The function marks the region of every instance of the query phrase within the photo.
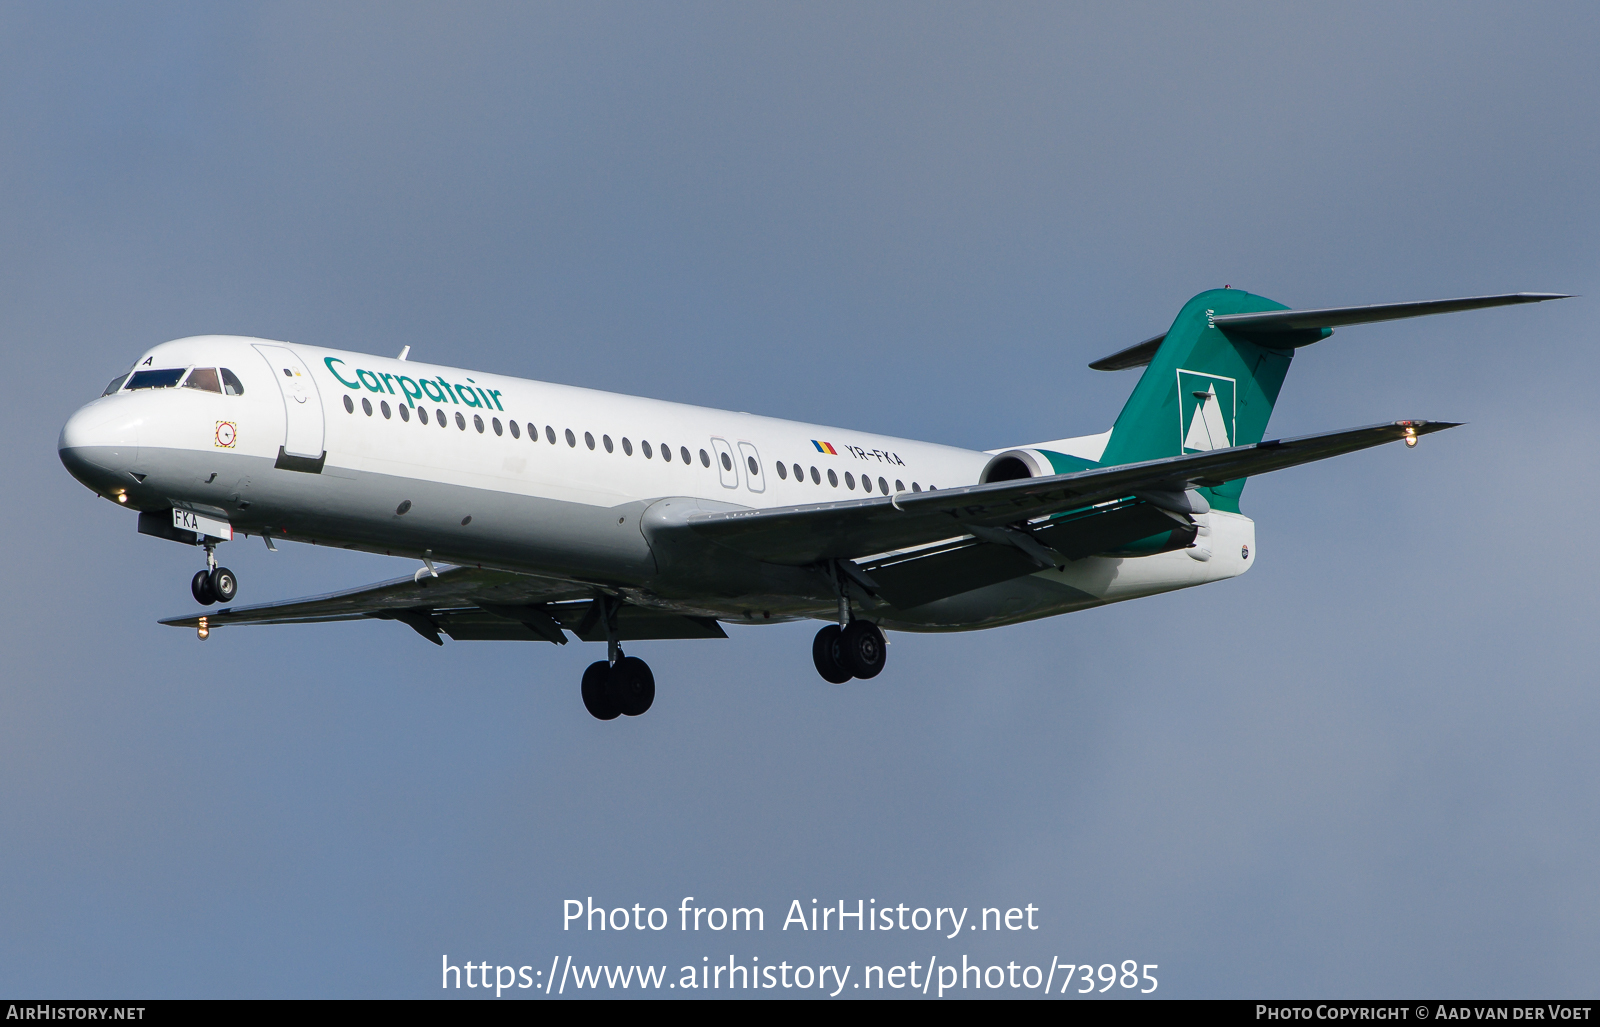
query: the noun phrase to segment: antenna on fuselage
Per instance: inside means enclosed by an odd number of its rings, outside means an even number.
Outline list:
[[[397,359],[401,361],[405,361],[409,353],[410,345],[404,346]]]

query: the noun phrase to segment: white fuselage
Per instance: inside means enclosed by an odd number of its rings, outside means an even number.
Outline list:
[[[230,336],[204,336],[164,343],[142,354],[134,369],[227,368],[244,387],[241,395],[178,387],[119,391],[76,412],[61,433],[62,458],[77,477],[103,496],[144,511],[178,507],[228,521],[237,531],[404,556],[474,564],[627,593],[635,601],[737,621],[833,616],[828,575],[799,568],[744,568],[727,575],[664,573],[640,525],[648,508],[668,500],[714,509],[786,507],[978,483],[994,455],[886,436],[355,353]],[[1136,558],[1093,558],[907,611],[882,610],[882,625],[916,630],[957,630],[1023,620],[1235,576],[1255,561],[1253,523],[1240,515],[1212,512],[1205,554],[1177,551]],[[1090,461],[1098,458],[1103,436],[1047,444]]]

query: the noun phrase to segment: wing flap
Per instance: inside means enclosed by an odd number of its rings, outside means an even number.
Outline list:
[[[907,609],[1040,571],[1041,563],[1021,547],[967,537],[914,551],[897,553],[865,562],[862,567],[877,585],[879,594],[901,609]],[[1132,498],[1051,520],[1029,532],[1031,538],[1066,561],[1118,550],[1126,545],[1180,528],[1174,517],[1146,502]]]

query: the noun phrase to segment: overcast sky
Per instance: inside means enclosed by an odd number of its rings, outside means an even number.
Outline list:
[[[0,687],[0,992],[20,996],[438,996],[440,958],[547,967],[553,957],[678,966],[721,958],[860,965],[955,960],[1156,964],[1164,996],[1592,996],[1600,963],[1600,808],[1595,450],[1600,11],[1591,4],[1469,4],[792,5],[6,4],[0,7],[0,316],[6,354],[4,672]],[[1106,429],[1137,378],[1084,365],[1165,329],[1187,297],[1226,283],[1305,307],[1533,290],[1582,294],[1564,302],[1346,329],[1295,359],[1269,437],[1417,416],[1470,422],[1408,451],[1391,446],[1251,481],[1242,506],[1257,521],[1259,566],[1234,581],[1017,627],[957,636],[893,635],[887,671],[874,681],[827,686],[810,665],[811,627],[730,628],[728,641],[638,643],[660,686],[647,717],[600,724],[579,703],[578,676],[600,646],[426,642],[396,623],[221,629],[204,643],[155,619],[188,612],[197,552],[135,533],[134,518],[73,482],[54,452],[60,424],[152,343],[207,332],[248,334],[418,359],[988,449]],[[803,935],[778,928],[791,899],[1040,909],[1033,933]],[[224,548],[246,603],[305,595],[407,573],[410,563],[249,541]],[[689,894],[702,906],[763,906],[763,935],[562,932],[563,899],[674,909]]]

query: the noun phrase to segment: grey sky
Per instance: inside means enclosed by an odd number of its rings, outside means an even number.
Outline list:
[[[435,996],[440,955],[499,963],[743,960],[878,963],[953,959],[1159,963],[1163,996],[1593,996],[1598,962],[1595,544],[1593,299],[1345,329],[1297,357],[1268,434],[1282,436],[1412,416],[1470,421],[1407,452],[1393,446],[1251,482],[1261,564],[1240,580],[996,632],[892,638],[889,670],[871,683],[826,686],[809,665],[809,627],[732,630],[729,642],[639,644],[661,683],[655,709],[637,722],[597,724],[578,703],[577,678],[596,647],[424,642],[392,623],[219,631],[205,644],[154,619],[187,610],[195,553],[134,533],[133,518],[79,488],[54,455],[61,422],[153,342],[214,330],[416,357],[489,370],[987,448],[1104,430],[1136,380],[1084,364],[1164,329],[1190,294],[1227,283],[1303,307],[1539,289],[1597,296],[1600,16],[1591,4],[1397,5],[151,5],[0,5],[0,298],[10,389],[2,405],[8,577],[0,706],[0,992],[52,996]],[[1045,928],[1028,936],[797,936],[776,929],[791,898],[964,906],[1038,905]],[[609,905],[761,904],[770,918],[764,936],[564,936],[560,900],[591,895]],[[226,550],[247,602],[308,594],[403,573],[400,561],[243,543]]]

